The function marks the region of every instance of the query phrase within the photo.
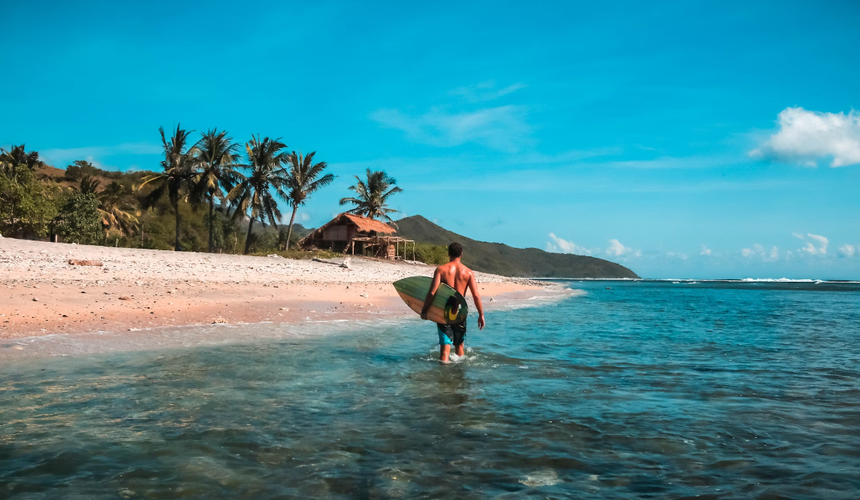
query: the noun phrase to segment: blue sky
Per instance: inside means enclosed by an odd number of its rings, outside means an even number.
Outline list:
[[[254,133],[282,138],[292,150],[315,151],[339,178],[300,210],[302,224],[316,226],[341,210],[337,203],[364,168],[385,169],[405,191],[392,204],[406,215],[421,214],[451,230],[477,239],[618,260],[645,277],[860,278],[860,127],[859,4],[855,2],[780,2],[655,3],[493,2],[448,3],[220,2],[180,5],[169,2],[42,3],[21,1],[4,7],[4,36],[0,44],[0,110],[0,146],[24,142],[60,169],[79,158],[113,169],[158,169],[158,127],[223,128],[244,143]]]

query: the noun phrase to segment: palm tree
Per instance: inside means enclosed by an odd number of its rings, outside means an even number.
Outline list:
[[[249,254],[252,237],[252,228],[255,220],[259,218],[264,223],[267,218],[271,224],[277,228],[277,221],[282,217],[272,193],[273,190],[282,200],[287,200],[285,189],[288,181],[280,174],[283,170],[282,165],[287,162],[286,153],[280,152],[287,146],[278,139],[271,140],[267,137],[261,141],[259,136],[253,137],[246,147],[249,163],[246,167],[250,170],[248,176],[238,174],[239,183],[228,193],[228,199],[232,200],[236,208],[234,212],[234,220],[241,214],[249,214],[249,224],[244,253]]]
[[[83,194],[97,194],[97,189],[101,181],[89,175],[84,175],[80,181],[80,187],[77,189]]]
[[[39,155],[37,151],[26,152],[24,144],[16,146],[12,146],[8,151],[4,149],[0,148],[0,168],[3,174],[11,178],[16,177],[15,171],[19,165],[24,165],[32,171],[39,165],[44,163],[39,159]]]
[[[399,212],[387,207],[388,197],[403,190],[395,185],[397,181],[383,171],[372,171],[368,168],[366,172],[367,178],[366,182],[355,176],[358,183],[349,188],[357,193],[357,198],[351,197],[340,199],[340,206],[349,203],[357,205],[347,212],[354,213],[372,218],[383,217],[393,224],[393,221],[388,214]]]
[[[285,170],[288,190],[287,198],[293,208],[286,240],[286,249],[289,249],[291,233],[298,206],[305,204],[309,196],[319,189],[331,183],[336,178],[331,174],[327,174],[318,179],[317,178],[327,166],[326,162],[313,163],[314,151],[303,157],[299,151],[298,155],[295,151],[287,157],[288,166]]]
[[[209,214],[208,231],[208,253],[214,253],[214,198],[223,198],[223,193],[231,190],[238,180],[237,176],[234,170],[239,146],[228,137],[226,131],[218,132],[216,128],[205,133],[197,145],[197,160],[199,171],[194,181],[191,196],[192,200],[198,200],[205,197],[208,202]]]
[[[80,187],[76,189],[83,194],[93,194],[98,201],[97,209],[101,217],[106,234],[114,228],[122,235],[129,236],[138,222],[137,217],[130,212],[132,208],[123,203],[123,198],[131,191],[114,180],[102,191],[97,190],[101,181],[89,175],[84,175],[80,181]]]
[[[123,236],[129,236],[134,230],[138,222],[138,218],[130,211],[135,209],[123,202],[125,197],[130,194],[130,190],[113,180],[104,190],[96,194],[99,201],[98,209],[102,217],[106,232],[115,229]]]
[[[153,184],[154,188],[144,199],[142,203],[144,209],[151,208],[167,193],[175,215],[175,243],[174,247],[176,251],[182,250],[180,239],[180,232],[181,216],[179,210],[179,200],[186,193],[196,173],[194,162],[195,147],[188,148],[188,138],[190,131],[182,130],[178,124],[176,130],[170,140],[166,139],[164,129],[159,127],[163,148],[164,158],[161,162],[163,172],[149,176],[143,179],[141,188],[148,184]]]

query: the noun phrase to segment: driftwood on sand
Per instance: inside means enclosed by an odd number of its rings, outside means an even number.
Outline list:
[[[69,265],[86,266],[96,266],[100,267],[103,266],[103,262],[96,260],[89,260],[69,259]]]

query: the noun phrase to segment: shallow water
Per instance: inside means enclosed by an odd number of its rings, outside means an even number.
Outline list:
[[[141,352],[7,361],[0,370],[0,498],[274,498],[307,497],[356,498],[462,497],[725,498],[857,498],[860,494],[860,333],[860,286],[848,284],[817,289],[815,284],[627,283],[573,282],[569,286],[586,292],[551,305],[493,313],[483,333],[470,324],[467,358],[446,366],[436,362],[435,329],[421,321],[356,326],[349,332],[270,339],[238,344]]]

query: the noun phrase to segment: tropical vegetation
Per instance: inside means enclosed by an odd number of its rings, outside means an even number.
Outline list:
[[[298,207],[305,204],[311,194],[333,182],[335,178],[332,174],[327,174],[320,177],[327,166],[326,162],[313,163],[315,151],[303,156],[295,151],[288,156],[288,164],[286,177],[288,190],[287,197],[292,207],[292,212],[285,241],[285,250],[289,250],[291,236],[296,214]]]
[[[228,193],[228,198],[236,208],[233,215],[234,219],[245,215],[249,216],[248,231],[245,244],[244,254],[248,254],[252,244],[252,230],[255,220],[259,219],[263,224],[267,219],[273,227],[277,228],[277,221],[282,217],[273,193],[283,200],[287,198],[285,190],[286,180],[281,174],[283,164],[286,162],[285,144],[278,139],[270,139],[266,137],[260,141],[259,135],[252,138],[246,146],[249,163],[247,167],[250,171],[247,176],[238,173],[239,183]]]
[[[357,183],[349,188],[356,193],[356,197],[345,197],[340,200],[340,205],[352,204],[356,205],[348,212],[372,218],[383,218],[397,227],[389,214],[399,212],[388,206],[388,198],[397,193],[402,192],[401,188],[396,186],[396,180],[383,171],[372,171],[368,168],[366,172],[366,181],[355,175]]]
[[[37,151],[28,151],[23,144],[0,149],[0,236],[162,250],[230,253],[274,253],[295,258],[305,256],[328,256],[326,252],[293,250],[296,241],[311,231],[295,221],[299,209],[309,203],[314,194],[333,183],[336,177],[328,171],[328,162],[317,160],[317,152],[288,151],[283,140],[254,135],[245,143],[234,141],[226,131],[212,128],[199,135],[178,125],[169,133],[160,127],[161,157],[157,171],[111,171],[100,168],[87,159],[76,160],[61,170],[45,163]],[[391,222],[391,195],[402,191],[387,172],[368,170],[364,179],[356,177],[356,184],[349,188],[355,195],[340,200],[340,205],[353,204],[350,212]],[[282,225],[282,207],[290,207],[289,223]],[[431,259],[431,250],[417,252]]]
[[[220,132],[215,129],[211,129],[204,134],[196,146],[197,174],[194,179],[191,191],[192,199],[196,201],[203,199],[208,203],[208,252],[215,252],[215,199],[223,200],[226,194],[238,182],[237,164],[239,144],[233,142],[225,130]]]
[[[153,189],[143,200],[143,209],[150,209],[162,198],[167,195],[175,217],[175,229],[174,250],[178,251],[182,250],[180,239],[181,213],[178,206],[180,201],[189,191],[196,173],[194,159],[195,148],[189,148],[188,140],[190,133],[177,125],[176,130],[168,141],[163,128],[159,128],[162,144],[164,158],[161,162],[162,172],[148,176],[143,182],[143,186],[152,185]]]

